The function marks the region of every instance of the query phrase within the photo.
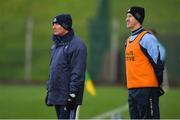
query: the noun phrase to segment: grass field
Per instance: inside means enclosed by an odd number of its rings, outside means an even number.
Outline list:
[[[53,107],[46,107],[44,103],[44,98],[46,93],[46,89],[45,86],[40,86],[28,85],[24,86],[20,85],[0,85],[0,118],[33,118],[56,118],[56,115]],[[106,87],[100,86],[102,87],[97,87],[97,96],[95,97],[90,96],[86,91],[85,91],[83,104],[80,109],[80,118],[92,118],[103,113],[117,108],[127,103],[127,91],[125,88],[115,87]],[[180,118],[180,106],[179,102],[180,98],[180,89],[170,89],[165,95],[160,98],[161,119],[162,118]],[[122,118],[129,118],[128,113],[128,111],[124,111],[126,112],[121,113]]]

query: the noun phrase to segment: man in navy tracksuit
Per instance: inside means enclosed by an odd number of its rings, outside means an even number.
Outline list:
[[[53,38],[54,44],[51,48],[51,55],[50,68],[49,79],[47,83],[47,89],[46,104],[49,106],[55,106],[55,108],[57,115],[58,119],[75,119],[76,111],[77,107],[82,104],[83,95],[86,65],[87,49],[84,43],[77,36],[76,37],[72,28],[72,19],[70,15],[68,14],[63,14],[56,16],[53,20],[52,28],[53,30]]]

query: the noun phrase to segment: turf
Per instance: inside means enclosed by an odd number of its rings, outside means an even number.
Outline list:
[[[0,118],[4,119],[7,118],[11,119],[12,118],[20,119],[21,118],[30,119],[37,118],[35,119],[42,118],[40,119],[51,118],[56,118],[56,115],[53,107],[49,107],[45,106],[44,101],[44,99],[46,92],[45,86],[39,85],[40,86],[30,85],[0,85],[0,109]],[[88,94],[87,91],[85,91],[83,104],[80,109],[80,118],[92,118],[105,112],[112,110],[121,106],[127,103],[127,91],[125,88],[115,87],[111,87],[100,86],[96,87],[97,92],[97,96],[93,97]],[[180,100],[180,89],[170,89],[165,95],[160,98],[160,99],[161,118],[166,118],[170,119],[175,118],[180,118],[180,105],[178,101]],[[129,118],[128,111],[126,111],[121,114],[122,118]]]

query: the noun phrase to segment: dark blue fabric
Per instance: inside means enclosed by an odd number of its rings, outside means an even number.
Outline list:
[[[72,110],[68,111],[70,110],[66,110],[65,106],[61,105],[56,105],[55,108],[58,119],[75,119],[76,115],[77,106]]]
[[[129,111],[131,119],[158,119],[160,118],[159,107],[159,101],[158,88],[137,88],[135,89],[130,89],[128,90],[129,94],[128,99],[129,107]]]
[[[59,105],[66,105],[68,97],[70,93],[75,93],[76,95],[76,104],[82,104],[85,77],[86,63],[87,51],[86,47],[83,42],[79,38],[74,35],[73,30],[66,35],[67,36],[61,37],[54,36],[53,39],[55,43],[51,48],[51,59],[50,66],[49,79],[47,83],[48,95],[48,101],[47,99],[48,104]]]
[[[74,33],[73,29],[66,34],[67,35],[62,36],[52,35],[52,39],[54,42],[56,46],[60,46],[65,44],[69,42],[73,39],[74,35]]]
[[[144,28],[142,26],[136,30],[132,31],[131,35],[132,33],[132,37],[133,36],[138,34],[142,32],[143,30],[144,32]]]

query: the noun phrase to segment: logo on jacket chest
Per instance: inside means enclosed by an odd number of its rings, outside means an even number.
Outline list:
[[[131,50],[132,51],[127,51],[126,54],[126,61],[135,61],[135,56],[133,51]]]

